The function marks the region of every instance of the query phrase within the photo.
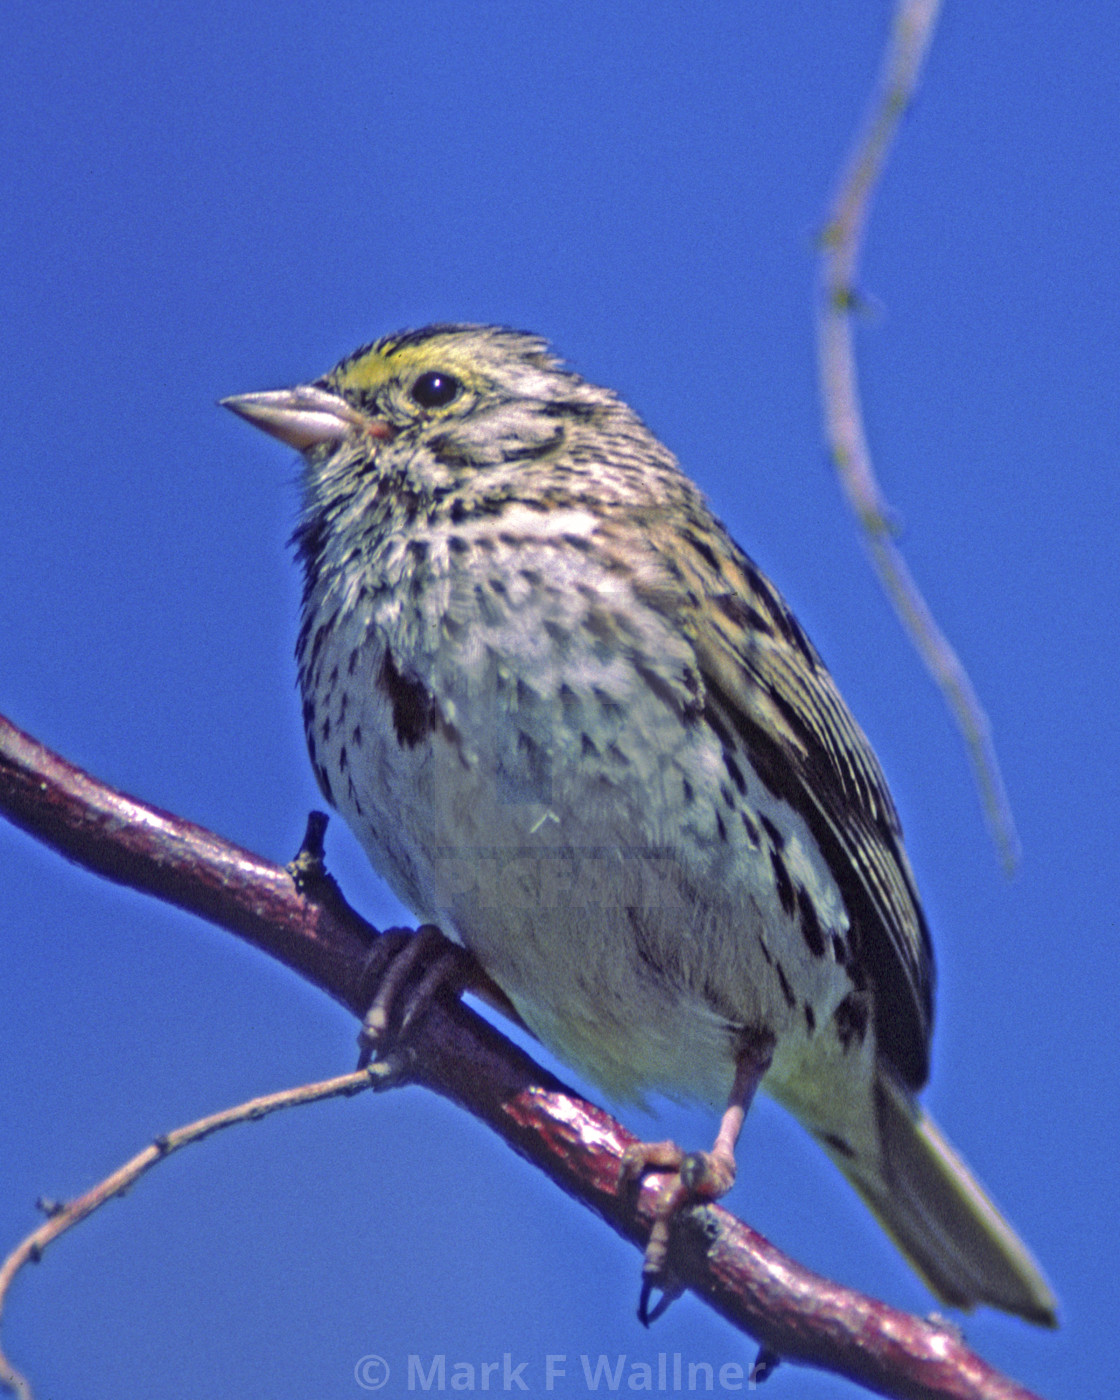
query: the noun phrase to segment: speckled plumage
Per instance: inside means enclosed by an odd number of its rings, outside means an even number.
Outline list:
[[[661,1092],[724,1106],[746,1046],[767,1046],[765,1087],[818,1137],[943,1299],[965,1305],[984,1300],[1046,1321],[1053,1303],[1028,1255],[911,1098],[928,1076],[933,977],[931,948],[893,803],[876,759],[813,647],[773,586],[733,542],[671,455],[620,398],[564,369],[539,338],[499,328],[440,325],[366,346],[307,389],[233,399],[231,407],[304,451],[304,504],[296,540],[306,579],[298,654],[307,741],[320,784],[404,902],[472,950],[543,1043],[619,1099]]]

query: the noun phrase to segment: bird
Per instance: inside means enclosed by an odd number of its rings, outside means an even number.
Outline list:
[[[230,396],[222,404],[301,454],[301,506],[293,541],[304,579],[296,655],[308,752],[320,787],[400,900],[476,958],[541,1043],[617,1102],[644,1104],[651,1094],[707,1105],[722,1116],[711,1151],[685,1153],[673,1142],[635,1144],[622,1158],[623,1182],[659,1172],[662,1183],[644,1266],[646,1285],[669,1289],[667,1255],[674,1218],[689,1202],[716,1199],[735,1181],[737,1138],[756,1091],[766,1092],[808,1128],[938,1299],[965,1311],[983,1303],[1046,1326],[1056,1325],[1056,1298],[1028,1250],[917,1099],[929,1076],[934,984],[933,947],[893,801],[877,758],[814,646],[773,583],[736,543],[673,455],[617,393],[582,378],[537,335],[497,325],[443,323],[387,335],[354,351],[322,377],[296,387]]]

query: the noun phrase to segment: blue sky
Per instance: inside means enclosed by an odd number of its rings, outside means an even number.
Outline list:
[[[824,461],[812,354],[813,238],[876,66],[889,6],[795,0],[776,5],[346,3],[88,7],[46,0],[3,13],[0,262],[2,448],[0,710],[95,774],[280,861],[291,857],[317,795],[303,749],[294,683],[297,583],[286,543],[295,504],[291,456],[214,406],[218,396],[311,378],[375,335],[444,318],[506,322],[545,333],[583,374],[620,389],[671,447],[797,610],[877,749],[894,789],[933,929],[941,977],[929,1107],[1042,1259],[1062,1303],[1062,1330],[1051,1336],[987,1312],[965,1322],[982,1354],[1048,1397],[1104,1395],[1115,1386],[1117,1140],[1118,639],[1116,58],[1120,24],[1114,4],[949,6],[872,224],[863,284],[879,308],[859,333],[869,433],[910,563],[988,705],[1024,847],[1015,880],[1001,876],[951,723],[877,590]],[[547,1353],[569,1357],[557,1396],[588,1394],[578,1356],[749,1362],[750,1344],[690,1299],[646,1334],[634,1322],[639,1257],[470,1119],[415,1089],[287,1114],[184,1153],[57,1247],[19,1283],[5,1315],[5,1345],[45,1395],[360,1396],[353,1367],[367,1353],[385,1356],[403,1395],[408,1354],[480,1362],[511,1355],[541,1394]],[[81,1191],[159,1132],[240,1099],[349,1068],[356,1026],[330,1002],[222,932],[84,874],[0,824],[1,1242],[34,1225],[34,1197]],[[934,1305],[829,1163],[790,1119],[763,1102],[747,1125],[731,1207],[810,1266],[919,1312]],[[337,822],[327,850],[348,895],[375,922],[403,919]],[[774,1397],[854,1396],[846,1382],[787,1370],[767,1384]],[[626,1113],[635,1130],[707,1141],[710,1119],[669,1107],[658,1124]]]

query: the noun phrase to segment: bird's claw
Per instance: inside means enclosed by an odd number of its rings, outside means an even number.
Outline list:
[[[683,1286],[671,1278],[655,1279],[647,1276],[643,1268],[643,1278],[637,1312],[638,1321],[647,1329],[662,1316],[683,1291]],[[651,1309],[650,1299],[655,1288],[661,1295]]]
[[[668,1252],[672,1222],[681,1210],[696,1201],[717,1199],[728,1191],[736,1178],[734,1158],[722,1151],[684,1153],[675,1142],[665,1141],[653,1143],[634,1143],[625,1149],[620,1163],[619,1187],[638,1182],[649,1171],[665,1173],[667,1178],[660,1187],[653,1208],[654,1218],[643,1259],[643,1280],[638,1309],[638,1319],[646,1326],[657,1320],[683,1290],[668,1271]],[[662,1296],[651,1309],[650,1299],[654,1289],[660,1290]]]
[[[752,1389],[770,1377],[781,1362],[781,1357],[766,1346],[760,1346],[755,1360],[751,1367],[748,1378],[748,1383]]]
[[[423,925],[415,934],[394,928],[383,933],[373,948],[363,978],[371,997],[359,1037],[359,1068],[364,1068],[373,1057],[381,1058],[388,1046],[402,1039],[439,993],[459,994],[469,979],[473,961],[466,951],[446,938],[435,925]]]

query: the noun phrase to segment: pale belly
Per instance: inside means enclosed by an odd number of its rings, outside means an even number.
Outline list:
[[[744,1032],[765,1031],[776,1039],[768,1087],[781,1098],[852,984],[844,968],[848,922],[841,897],[803,821],[748,772],[739,786],[729,781],[720,744],[704,725],[686,727],[655,698],[624,707],[605,706],[590,688],[572,697],[549,696],[515,676],[493,682],[485,694],[442,696],[438,706],[386,684],[382,663],[380,673],[358,676],[327,727],[318,718],[315,759],[328,778],[330,795],[378,869],[413,911],[471,949],[543,1044],[618,1100],[639,1100],[652,1091],[721,1106],[731,1086],[737,1046]],[[819,912],[806,928],[808,899]]]

